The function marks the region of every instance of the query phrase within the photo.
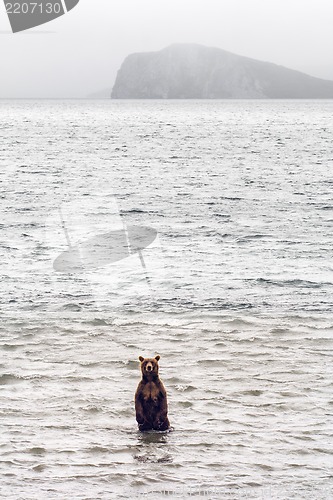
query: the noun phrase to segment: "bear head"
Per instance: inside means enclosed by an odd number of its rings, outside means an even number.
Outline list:
[[[158,376],[158,367],[159,369],[158,363],[160,356],[158,355],[154,358],[145,358],[139,355],[139,359],[141,363],[141,370],[143,377],[153,378]]]

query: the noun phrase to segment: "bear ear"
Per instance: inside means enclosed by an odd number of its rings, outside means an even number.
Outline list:
[[[145,359],[141,356],[139,356],[140,363],[141,362]]]
[[[158,361],[160,360],[160,356],[158,354],[156,357],[155,355],[155,360]]]

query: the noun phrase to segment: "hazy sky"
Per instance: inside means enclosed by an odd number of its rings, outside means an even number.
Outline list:
[[[26,32],[12,34],[3,2],[0,0],[0,33],[1,57],[0,97],[84,97],[90,93],[112,86],[118,69],[125,56],[132,52],[158,50],[172,43],[181,42],[192,42],[218,47],[242,55],[279,64],[323,78],[333,79],[333,60],[332,56],[333,42],[333,0],[83,0],[69,13],[47,24]]]

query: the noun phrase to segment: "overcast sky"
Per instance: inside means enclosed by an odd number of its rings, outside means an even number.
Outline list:
[[[83,0],[69,13],[47,24],[26,32],[12,34],[3,2],[0,0],[0,33],[1,55],[0,97],[84,97],[89,94],[112,86],[119,66],[128,54],[134,52],[158,50],[173,43],[182,42],[192,42],[221,48],[241,55],[272,62],[305,72],[315,76],[333,80],[333,59],[332,55],[333,41],[333,0]]]

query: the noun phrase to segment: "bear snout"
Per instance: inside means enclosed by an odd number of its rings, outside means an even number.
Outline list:
[[[147,362],[146,369],[148,372],[149,372],[153,370],[153,365],[150,361],[148,364]]]

